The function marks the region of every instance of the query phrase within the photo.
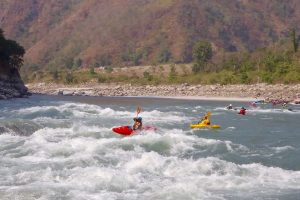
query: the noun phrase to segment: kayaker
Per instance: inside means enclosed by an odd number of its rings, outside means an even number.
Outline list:
[[[251,102],[250,105],[255,108],[257,107],[257,104],[255,102]]]
[[[232,104],[229,104],[227,107],[228,110],[232,110],[233,108]]]
[[[282,105],[282,106],[285,110],[288,106],[286,102],[285,101]]]
[[[238,114],[245,115],[246,113],[246,109],[243,107],[242,107],[239,112]]]
[[[208,114],[205,114],[202,118],[202,119],[199,123],[199,124],[210,125],[210,122]]]
[[[288,103],[286,102],[285,101],[282,105],[282,108],[285,109],[290,110],[288,111],[293,111],[293,109],[288,107]]]
[[[138,130],[142,129],[142,118],[140,117],[136,117],[132,119],[134,120],[133,130]]]

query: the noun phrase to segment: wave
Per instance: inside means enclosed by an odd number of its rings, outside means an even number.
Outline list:
[[[134,113],[127,111],[122,111],[114,110],[111,108],[103,108],[99,106],[94,105],[71,103],[67,103],[62,105],[56,106],[57,105],[49,106],[33,107],[17,110],[16,112],[21,115],[34,118],[43,118],[41,117],[48,118],[63,118],[67,117],[68,118],[73,117],[82,118],[86,117],[93,118],[106,118],[108,117],[125,119],[123,118],[133,117]],[[145,111],[139,115],[143,117],[148,121],[152,122],[169,121],[180,122],[184,121],[188,121],[191,119],[185,116],[182,116],[182,113],[178,112],[163,112],[157,110]]]
[[[280,153],[285,152],[291,150],[295,150],[295,148],[291,146],[283,146],[281,147],[272,147],[270,148],[276,152],[274,153]]]
[[[272,141],[268,144],[283,144],[287,146],[266,146],[262,147],[258,144],[247,143],[249,137],[254,138],[256,129],[251,127],[251,133],[240,139],[236,137],[242,134],[230,134],[237,133],[235,125],[231,124],[226,128],[216,131],[217,134],[208,134],[213,130],[197,131],[182,126],[194,119],[192,110],[209,110],[209,107],[178,107],[172,111],[172,107],[160,109],[144,110],[141,114],[146,124],[154,124],[159,128],[155,131],[145,131],[129,137],[124,137],[112,132],[111,128],[116,125],[131,123],[135,111],[129,112],[127,107],[120,107],[59,102],[51,105],[36,106],[8,111],[20,124],[27,122],[34,126],[29,137],[21,137],[8,131],[8,126],[3,124],[13,120],[1,119],[1,127],[6,130],[0,136],[0,196],[5,199],[32,199],[32,197],[39,199],[172,199],[277,199],[283,197],[296,194],[300,189],[300,171],[286,170],[294,167],[283,163],[291,161],[274,162],[274,160],[287,153],[297,154],[298,148],[294,143],[277,143]],[[217,108],[214,113],[227,120],[226,112]],[[271,139],[277,140],[275,133]],[[25,126],[18,129],[27,130]],[[262,115],[266,118],[270,115]],[[276,119],[276,115],[271,116]]]
[[[239,195],[251,198],[249,191],[259,191],[264,190],[264,194],[271,195],[279,187],[281,191],[300,190],[300,172],[284,170],[280,168],[268,167],[256,163],[250,164],[239,165],[213,157],[202,158],[197,160],[187,159],[181,159],[175,156],[164,156],[154,152],[145,152],[141,154],[129,153],[125,154],[118,154],[118,158],[102,158],[111,164],[104,165],[97,160],[96,157],[87,157],[94,160],[85,160],[90,166],[85,166],[74,160],[73,162],[77,162],[72,165],[64,163],[65,167],[57,169],[50,167],[35,169],[23,169],[22,172],[14,172],[15,178],[13,184],[17,185],[21,183],[30,186],[35,186],[39,185],[40,190],[52,189],[47,186],[52,185],[72,192],[70,198],[75,199],[78,197],[72,196],[79,193],[85,197],[88,195],[95,195],[95,197],[110,195],[120,198],[126,193],[128,200],[135,196],[144,199],[175,199],[179,198],[188,199],[222,199],[226,191],[235,195],[235,191],[240,191]],[[22,191],[23,187],[17,186],[10,191]],[[109,154],[105,156],[114,156]],[[85,190],[85,194],[81,192]]]

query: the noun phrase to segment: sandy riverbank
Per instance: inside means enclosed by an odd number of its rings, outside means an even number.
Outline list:
[[[30,92],[36,94],[79,96],[150,96],[170,98],[175,98],[215,100],[243,100],[250,101],[256,99],[282,100],[287,101],[293,101],[300,98],[300,84],[292,85],[277,84],[273,85],[264,84],[242,85],[191,85],[187,84],[175,85],[166,85],[152,86],[154,85],[137,86],[129,84],[103,84],[91,83],[76,85],[69,85],[51,84],[40,83],[36,84],[28,84],[27,86]]]

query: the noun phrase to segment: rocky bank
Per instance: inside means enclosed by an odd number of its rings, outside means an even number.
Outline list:
[[[27,85],[31,93],[53,95],[82,96],[152,96],[185,97],[212,97],[245,98],[254,98],[276,100],[293,101],[300,98],[300,84],[292,85],[276,84],[272,85],[264,84],[242,85],[191,85],[187,84],[175,85],[164,85],[152,86],[154,85],[137,86],[129,84],[101,84],[91,83],[71,86],[52,84],[39,83],[37,84],[31,84]]]
[[[19,76],[12,76],[0,75],[0,100],[3,99],[18,98],[22,97],[26,97],[29,95],[27,87],[26,88],[23,82]]]

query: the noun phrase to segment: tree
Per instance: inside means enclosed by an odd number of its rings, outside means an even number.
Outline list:
[[[91,75],[95,75],[96,73],[94,67],[92,67],[94,66],[90,67],[90,71],[89,71]]]
[[[68,84],[74,83],[74,77],[72,72],[68,72],[65,78],[65,82]]]
[[[147,71],[146,70],[143,74],[144,78],[149,81],[152,81],[153,80],[153,76]]]
[[[53,80],[57,81],[59,78],[59,74],[57,69],[54,69],[56,70],[52,72],[52,76]]]
[[[176,69],[174,65],[171,65],[169,75],[169,79],[170,81],[174,81],[176,78],[178,74],[177,75]]]
[[[292,44],[293,42],[293,49],[295,53],[298,51],[300,39],[300,35],[297,36],[296,34],[296,30],[295,28],[291,31],[290,35],[291,33]]]
[[[78,59],[75,59],[74,63],[73,68],[76,69],[80,68],[82,64],[82,60],[80,58],[76,58]]]
[[[109,73],[113,72],[113,68],[111,66],[108,66],[104,67],[104,70],[108,73]]]
[[[15,70],[19,71],[19,70],[23,63],[23,56],[25,53],[25,51],[23,47],[19,45],[16,41],[10,40],[5,39],[4,35],[2,30],[0,28],[0,61],[4,67],[8,69],[10,69],[11,72]]]
[[[171,52],[166,48],[162,48],[164,49],[161,49],[158,59],[158,62],[161,63],[165,63],[169,62],[172,56]]]
[[[202,40],[200,40],[194,45],[193,54],[194,61],[193,72],[197,73],[203,70],[208,61],[212,58],[213,54],[212,49],[210,42]]]

